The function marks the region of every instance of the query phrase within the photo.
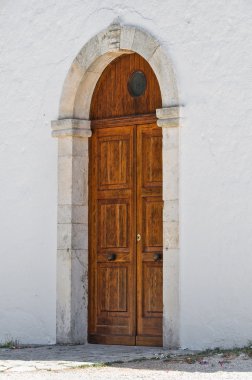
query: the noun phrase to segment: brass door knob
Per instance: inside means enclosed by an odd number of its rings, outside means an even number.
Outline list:
[[[137,241],[140,241],[141,239],[141,235],[139,234],[137,234]]]

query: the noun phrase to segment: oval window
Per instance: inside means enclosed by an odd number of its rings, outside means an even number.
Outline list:
[[[131,96],[136,97],[138,97],[144,94],[145,90],[146,90],[147,82],[145,74],[141,71],[136,71],[134,72],[133,72],[128,81],[128,90]]]

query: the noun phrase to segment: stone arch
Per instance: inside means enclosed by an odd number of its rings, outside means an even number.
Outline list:
[[[118,24],[112,24],[105,30],[93,37],[81,50],[74,60],[65,80],[60,101],[58,120],[52,121],[52,137],[59,137],[58,150],[58,239],[57,264],[57,343],[85,343],[87,339],[87,306],[88,240],[88,139],[91,135],[89,116],[90,106],[93,93],[96,84],[105,67],[114,59],[122,54],[136,52],[149,62],[158,80],[161,92],[163,108],[156,110],[158,126],[163,127],[163,195],[164,201],[163,224],[164,259],[163,264],[163,298],[164,302],[163,335],[164,346],[174,348],[179,347],[179,235],[178,148],[179,104],[178,93],[172,63],[157,40],[144,31],[132,26],[122,26]]]
[[[162,107],[164,108],[178,105],[178,93],[172,63],[157,40],[142,30],[128,26],[123,26],[116,24],[112,25],[92,38],[79,52],[72,64],[65,80],[62,92],[59,109],[59,119],[70,118],[88,119],[90,104],[94,88],[102,72],[109,63],[119,55],[132,52],[136,52],[148,61],[156,75],[159,83],[162,97]]]

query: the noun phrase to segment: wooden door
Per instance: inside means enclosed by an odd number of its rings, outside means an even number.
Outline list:
[[[135,304],[136,268],[135,264],[136,248],[134,236],[136,228],[135,224],[134,179],[134,129],[129,126],[95,129],[92,137],[90,173],[91,171],[89,226],[91,227],[89,264],[90,268],[89,273],[89,342],[96,343],[121,344],[130,345],[135,344]]]
[[[162,192],[162,133],[155,123],[134,124],[134,117],[129,120],[113,120],[99,121],[93,131],[90,150],[90,210],[89,215],[90,227],[89,286],[89,342],[94,343],[136,345],[162,345],[162,213],[163,209]],[[141,117],[136,122],[141,123]]]
[[[162,345],[162,326],[163,294],[162,290],[163,284],[163,268],[162,264],[163,248],[163,222],[162,179],[162,134],[161,129],[154,124],[137,125],[136,157],[137,156],[136,166],[137,174],[136,178],[137,190],[136,216],[137,224],[137,312],[137,323],[136,344],[143,345]]]
[[[162,345],[162,310],[163,306],[162,289],[162,213],[163,209],[162,194],[162,129],[157,127],[154,109],[160,107],[161,99],[158,83],[152,70],[146,61],[135,53],[123,57],[115,61],[105,70],[96,87],[91,107],[92,133],[89,150],[89,325],[88,338],[90,343],[137,345]],[[127,80],[135,70],[142,70],[147,78],[147,88],[143,95],[132,99],[127,88]]]

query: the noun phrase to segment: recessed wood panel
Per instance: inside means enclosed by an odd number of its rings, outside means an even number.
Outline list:
[[[128,187],[129,178],[130,156],[130,142],[128,136],[113,136],[113,138],[108,137],[100,138],[98,141],[98,152],[99,166],[98,171],[100,175],[98,179],[99,187],[102,189],[111,187],[116,188],[114,187],[124,188]]]
[[[127,312],[127,268],[114,265],[113,266],[101,267],[98,272],[98,281],[97,296],[99,301],[98,304],[98,309],[102,312]]]
[[[149,130],[151,131],[144,131],[142,135],[142,150],[143,158],[142,156],[143,187],[158,187],[162,185],[162,137],[160,133],[162,131],[155,131]]]
[[[128,226],[129,220],[128,203],[120,201],[120,203],[116,200],[112,203],[107,200],[100,200],[98,208],[99,232],[99,246],[104,249],[109,248],[124,248],[128,247],[129,233]]]
[[[144,317],[155,317],[155,316],[159,317],[163,310],[163,302],[162,293],[163,279],[162,266],[157,264],[148,263],[144,263],[143,268],[142,280],[143,284],[143,304],[142,302],[143,307],[142,312]]]
[[[163,222],[162,224],[163,216],[163,200],[159,197],[144,197],[143,200],[143,249],[145,252],[157,250],[162,250],[163,242]]]

